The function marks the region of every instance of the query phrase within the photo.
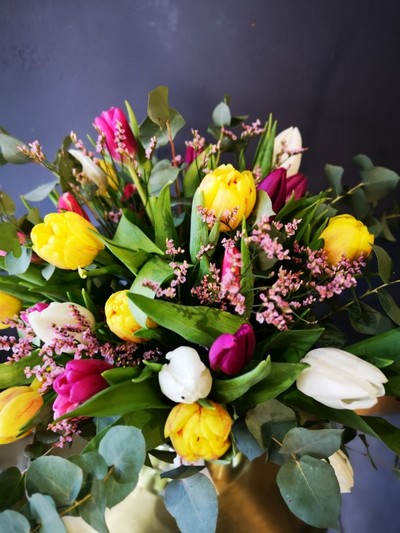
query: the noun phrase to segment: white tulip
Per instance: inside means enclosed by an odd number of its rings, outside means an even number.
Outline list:
[[[82,170],[86,177],[90,180],[97,186],[98,190],[98,194],[103,195],[107,193],[108,187],[108,179],[106,174],[99,165],[96,164],[89,156],[85,155],[82,151],[74,149],[70,149],[69,152],[72,156],[80,162],[82,166]]]
[[[330,464],[334,470],[336,476],[338,481],[341,493],[350,493],[354,485],[354,472],[350,462],[347,456],[342,450],[338,450],[332,455],[328,459]]]
[[[72,307],[73,305],[88,323],[91,329],[95,326],[95,319],[92,313],[87,309],[77,304],[68,302],[58,303],[60,302],[52,302],[48,307],[41,311],[34,311],[27,314],[27,318],[29,323],[37,337],[47,345],[54,341],[62,338],[55,328],[69,326],[79,326],[79,320],[72,313]],[[70,337],[75,339],[80,343],[86,344],[82,332],[69,332]]]
[[[309,351],[301,361],[311,365],[302,371],[296,381],[297,387],[300,391],[325,405],[333,408],[354,410],[359,409],[368,409],[377,403],[377,398],[385,394],[383,383],[387,382],[386,376],[376,367],[352,354],[336,348],[320,348]]]
[[[273,161],[276,166],[285,168],[287,171],[287,177],[297,174],[299,170],[302,156],[302,153],[291,155],[287,152],[295,151],[302,148],[302,140],[300,132],[297,127],[289,127],[275,137],[274,146]]]
[[[212,378],[209,369],[203,364],[197,351],[190,347],[182,346],[166,354],[166,358],[171,362],[164,365],[158,375],[160,387],[163,394],[173,401],[179,403],[195,403],[199,398],[204,398],[209,394],[212,384]]]

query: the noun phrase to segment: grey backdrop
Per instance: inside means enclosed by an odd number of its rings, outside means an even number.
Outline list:
[[[65,135],[74,129],[82,138],[90,131],[93,118],[109,106],[122,106],[126,98],[132,103],[139,119],[144,119],[148,91],[159,85],[169,85],[171,104],[181,112],[189,125],[205,132],[213,108],[227,92],[232,96],[232,110],[238,114],[248,113],[251,119],[265,119],[273,111],[281,129],[294,125],[299,126],[309,150],[303,159],[302,171],[308,175],[313,192],[324,186],[323,167],[325,163],[343,165],[350,180],[352,175],[351,158],[358,153],[367,153],[375,162],[399,171],[399,115],[398,102],[400,91],[400,8],[397,0],[82,0],[0,0],[0,125],[25,142],[39,139],[51,159]],[[375,444],[375,460],[386,466],[375,474],[365,458],[358,464],[362,451],[356,452],[356,488],[353,495],[345,498],[343,521],[345,533],[398,532],[400,524],[397,506],[399,483],[391,474],[392,456]],[[0,187],[14,195],[25,192],[50,177],[37,166],[14,167],[0,167]],[[184,135],[178,143],[183,148]]]

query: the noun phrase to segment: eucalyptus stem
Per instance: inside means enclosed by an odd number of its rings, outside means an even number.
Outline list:
[[[336,197],[336,198],[332,200],[331,204],[333,204],[350,195],[354,192],[360,188],[364,187],[365,184],[364,183],[360,183],[350,189],[344,194]]]

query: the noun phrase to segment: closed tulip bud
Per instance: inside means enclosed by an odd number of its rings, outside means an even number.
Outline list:
[[[17,298],[13,296],[2,291],[0,291],[0,329],[6,329],[10,327],[7,323],[7,321],[14,318],[18,314],[22,307],[22,302]]]
[[[109,386],[107,382],[101,375],[103,372],[112,368],[112,366],[104,361],[93,359],[76,359],[68,362],[65,366],[64,372],[58,376],[53,383],[53,389],[58,395],[53,405],[54,417],[58,418],[63,415],[74,409],[99,392]]]
[[[74,149],[70,149],[69,152],[74,158],[78,160],[82,167],[82,171],[87,179],[95,184],[97,188],[97,193],[102,196],[107,195],[108,185],[108,179],[106,174],[99,165],[94,162],[92,158],[82,152],[82,151]]]
[[[286,203],[293,194],[295,199],[297,200],[303,197],[307,190],[307,185],[308,179],[302,174],[299,173],[294,175],[287,178],[286,185],[286,197],[285,201]]]
[[[167,353],[165,357],[171,362],[163,365],[158,375],[160,387],[163,394],[173,401],[179,403],[193,403],[200,399],[207,397],[211,389],[212,383],[211,373],[201,360],[197,351],[193,348],[186,346],[182,346],[172,351]]]
[[[350,493],[354,485],[354,472],[350,462],[347,456],[342,450],[338,450],[332,455],[328,459],[330,464],[334,470],[336,477],[338,481],[341,493]]]
[[[221,231],[228,231],[237,227],[242,221],[243,217],[246,218],[250,215],[254,207],[256,200],[256,189],[254,179],[250,171],[239,172],[230,164],[226,165],[221,165],[213,171],[205,176],[198,188],[204,192],[204,204],[206,208],[213,211],[217,217],[221,217]],[[227,211],[231,216],[226,217]]]
[[[175,406],[171,411],[167,419],[165,427],[165,436],[170,438],[175,451],[186,461],[191,463],[202,459],[207,460],[215,460],[222,456],[229,448],[231,444],[230,436],[231,428],[233,422],[230,416],[222,406],[214,402],[210,402],[214,408],[204,407],[197,403],[187,404],[181,403]]]
[[[32,229],[31,236],[34,252],[40,257],[49,263],[59,268],[64,269],[75,270],[79,268],[84,268],[91,264],[100,251],[104,249],[104,245],[100,239],[96,236],[97,231],[93,225],[81,216],[74,212],[67,211],[62,213],[52,213],[45,216],[43,223],[38,224]]]
[[[274,143],[273,161],[276,166],[286,168],[288,177],[292,176],[298,173],[300,166],[302,155],[302,140],[300,132],[297,127],[289,127],[276,136]]]
[[[369,233],[368,229],[363,223],[352,216],[347,214],[343,214],[331,218],[328,225],[323,231],[320,236],[324,240],[324,244],[323,248],[327,254],[327,260],[332,265],[336,265],[345,255],[345,259],[352,261],[357,259],[361,256],[366,257],[371,253],[374,240],[374,235]]]
[[[377,398],[385,394],[383,383],[387,382],[387,378],[378,368],[354,355],[336,348],[318,348],[308,352],[301,362],[311,365],[302,371],[297,379],[297,388],[306,395],[329,407],[340,409],[354,410],[359,409],[368,409],[377,403]]]
[[[222,334],[216,339],[210,348],[209,353],[209,357],[210,365],[213,370],[219,370],[228,375],[234,375],[239,373],[247,364],[251,360],[256,344],[254,331],[251,325],[246,323],[241,326],[235,334]]]
[[[102,112],[100,116],[95,118],[94,123],[96,127],[104,136],[106,146],[112,158],[117,161],[121,161],[121,157],[125,153],[129,154],[132,158],[137,152],[138,148],[137,142],[130,127],[123,111],[119,108],[112,107],[108,110]]]
[[[125,341],[138,343],[145,342],[146,339],[136,336],[135,332],[141,328],[140,324],[135,319],[129,306],[128,294],[129,290],[120,290],[111,295],[106,302],[105,307],[105,312],[107,324],[111,331],[121,339]],[[149,317],[147,320],[146,327],[153,328],[157,326]]]
[[[5,444],[13,442],[28,435],[31,431],[30,430],[21,434],[21,428],[26,424],[35,416],[44,403],[42,397],[39,392],[28,386],[14,386],[5,390],[0,393],[0,444]]]
[[[29,324],[38,338],[46,344],[64,340],[66,333],[64,330],[68,330],[68,337],[82,344],[86,344],[84,333],[88,328],[92,329],[95,325],[95,319],[93,315],[89,310],[82,306],[68,302],[52,302],[41,310],[35,309],[30,312],[26,311],[26,320]],[[61,327],[64,331],[59,331]]]
[[[275,213],[278,213],[285,204],[287,195],[287,174],[286,169],[282,168],[278,168],[273,171],[267,176],[259,183],[257,188],[266,192],[270,198],[272,203],[272,207]]]
[[[84,218],[89,221],[89,217],[76,199],[71,192],[64,192],[59,198],[57,203],[57,207],[59,212],[66,211],[74,212],[78,214]]]

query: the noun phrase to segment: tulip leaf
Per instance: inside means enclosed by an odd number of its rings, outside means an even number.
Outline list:
[[[105,371],[100,375],[106,380],[108,384],[113,385],[124,382],[128,380],[131,380],[139,375],[141,371],[139,367],[115,367],[111,369]]]
[[[65,533],[65,527],[57,511],[54,500],[49,496],[44,494],[36,493],[29,498],[29,507],[33,517],[40,525],[40,533]]]
[[[305,522],[315,527],[322,528],[337,528],[340,511],[341,501],[339,485],[333,469],[327,462],[306,455],[297,460],[290,458],[279,470],[277,476],[277,483],[282,496],[292,513]]]
[[[212,394],[213,398],[218,402],[224,402],[228,403],[233,402],[244,395],[248,391],[256,384],[265,379],[269,374],[271,370],[271,362],[269,356],[265,361],[261,361],[256,367],[242,375],[226,380],[213,379]]]
[[[300,427],[295,427],[286,434],[280,449],[280,454],[294,454],[299,457],[307,455],[320,459],[327,458],[339,449],[342,441],[343,430],[339,429],[330,429],[310,430]]]
[[[55,501],[56,505],[63,506],[71,505],[77,497],[82,486],[83,476],[82,470],[77,466],[67,460],[57,456],[41,456],[34,460],[30,465],[26,474],[26,489],[29,495],[33,495],[37,492],[48,495]]]
[[[7,134],[0,131],[0,165],[3,165],[7,163],[18,164],[24,164],[32,162],[31,158],[21,152],[18,147],[20,146],[24,146],[25,143]]]
[[[24,479],[20,471],[17,467],[11,467],[0,471],[0,511],[6,510],[8,508],[14,507],[14,505],[24,497]],[[0,521],[0,532],[1,530],[1,519]]]
[[[343,167],[336,166],[328,164],[326,164],[324,168],[324,172],[327,179],[329,185],[333,190],[336,196],[336,197],[342,195],[344,191],[342,184],[342,178],[344,171]]]
[[[245,297],[245,306],[246,310],[243,316],[244,319],[249,319],[253,308],[254,298],[254,282],[252,270],[252,260],[249,248],[245,240],[247,236],[246,225],[245,219],[243,219],[242,226],[242,231],[241,246],[240,250],[241,254],[241,272],[240,291]]]
[[[26,517],[22,514],[12,510],[7,510],[0,513],[0,531],[8,533],[29,533],[31,530],[30,524]]]
[[[220,127],[229,126],[231,122],[231,114],[229,106],[224,102],[220,102],[215,108],[212,113],[212,117],[214,124]]]
[[[145,233],[134,223],[130,219],[131,215],[125,210],[119,222],[115,235],[111,242],[116,245],[123,247],[127,247],[127,243],[129,243],[129,249],[136,251],[137,250],[141,250],[148,253],[154,253],[162,255],[164,254]]]
[[[374,244],[372,247],[374,253],[377,259],[378,265],[378,272],[381,278],[384,283],[389,283],[392,275],[393,267],[392,259],[391,258],[385,249],[379,246]]]
[[[170,117],[169,111],[168,96],[168,87],[164,86],[159,86],[153,90],[149,92],[148,96],[148,100],[147,113],[150,119],[162,129],[166,124]]]
[[[182,533],[209,533],[215,531],[216,527],[218,508],[217,494],[213,485],[207,477],[200,473],[188,478],[171,481],[166,488],[164,501],[166,507],[169,512],[176,520],[179,528]]]
[[[198,208],[204,206],[204,193],[199,188],[195,194],[192,203],[190,237],[190,255],[192,263],[195,264],[199,262],[197,255],[202,246],[206,246],[208,243],[208,227],[206,222],[202,220],[201,214],[199,212]]]
[[[148,253],[142,250],[134,250],[115,244],[113,241],[102,236],[101,239],[110,251],[112,253],[124,264],[126,268],[130,270],[132,273],[136,274],[148,257]]]
[[[172,239],[173,243],[177,247],[179,241],[177,233],[175,228],[171,210],[170,192],[170,188],[169,186],[171,182],[168,182],[163,188],[158,196],[154,215],[155,243],[161,250],[165,252],[167,239]]]
[[[257,354],[263,355],[267,352],[273,356],[274,360],[278,359],[292,363],[298,363],[315,344],[324,332],[324,329],[320,328],[315,329],[299,330],[288,330],[282,331],[268,338],[257,346]]]
[[[7,362],[0,364],[0,389],[5,389],[12,386],[19,385],[24,385],[31,382],[33,378],[27,378],[24,370],[27,366],[31,368],[38,364],[42,363],[42,359],[36,354],[32,354],[10,364]]]
[[[204,306],[187,306],[171,303],[166,301],[149,299],[141,295],[129,294],[129,298],[146,314],[156,323],[176,333],[188,341],[197,344],[209,347],[218,336],[224,333],[235,333],[239,328],[242,323],[241,318],[237,316],[221,310]]]

